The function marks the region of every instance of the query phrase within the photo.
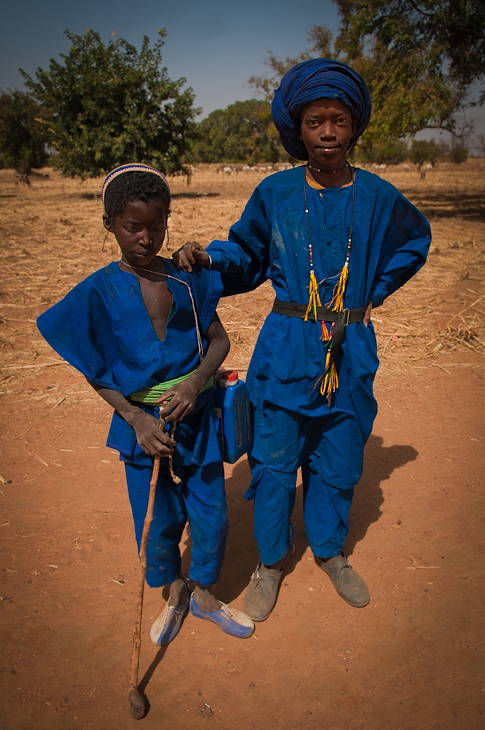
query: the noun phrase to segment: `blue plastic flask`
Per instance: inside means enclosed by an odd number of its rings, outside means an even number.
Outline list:
[[[217,376],[214,392],[214,403],[216,414],[220,420],[218,432],[223,459],[227,463],[235,463],[243,454],[248,452],[252,441],[252,428],[251,407],[248,390],[244,382],[238,378],[237,370],[230,371],[220,371]]]

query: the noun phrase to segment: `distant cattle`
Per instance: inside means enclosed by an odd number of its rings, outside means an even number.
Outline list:
[[[410,169],[410,165],[405,163],[401,165],[401,169],[404,171],[409,171]]]

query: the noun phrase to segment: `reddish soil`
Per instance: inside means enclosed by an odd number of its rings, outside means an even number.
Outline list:
[[[404,298],[376,313],[382,365],[375,387],[381,409],[366,450],[365,473],[357,488],[346,552],[369,585],[372,603],[364,609],[353,609],[340,599],[311,556],[303,527],[300,488],[294,515],[295,545],[285,564],[285,575],[276,609],[248,641],[230,638],[210,624],[188,616],[176,641],[160,651],[149,642],[148,628],[162,605],[161,591],[146,589],[140,675],[150,710],[140,726],[176,730],[211,727],[226,730],[333,730],[446,728],[474,730],[485,726],[483,533],[485,452],[484,441],[485,393],[480,306],[472,304],[483,295],[484,217],[474,201],[471,212],[432,218],[439,240],[422,279],[421,313],[413,312]],[[47,269],[27,269],[37,250],[21,233],[27,226],[33,237],[43,216],[49,216],[55,238],[70,209],[74,236],[80,209],[72,209],[71,181],[38,182],[37,190],[17,190],[5,180],[0,192],[3,210],[18,215],[2,229],[14,254],[3,257],[11,272],[3,286],[1,483],[0,562],[1,727],[6,730],[38,728],[120,729],[134,726],[127,700],[138,577],[138,564],[123,471],[116,454],[104,447],[111,412],[84,384],[82,378],[41,341],[31,320],[81,278],[105,262],[99,260],[100,239],[93,235],[93,257],[75,268],[79,250],[73,240],[72,256],[56,270],[70,275],[54,281],[52,261],[66,255],[57,242],[46,249]],[[218,597],[241,609],[244,589],[258,558],[252,531],[252,505],[242,498],[250,476],[245,458],[227,469],[227,492],[231,529]],[[252,340],[244,338],[244,326],[255,333],[272,297],[269,290],[243,300],[246,325],[236,325],[229,365],[245,367]],[[244,189],[235,203],[230,192],[218,202],[224,206],[224,221],[212,217],[220,228],[237,214],[247,194]],[[414,181],[410,195],[430,206],[444,203],[437,192]],[[228,330],[241,313],[237,299],[220,308]],[[182,229],[189,199],[174,199],[174,227]],[[86,217],[99,213],[99,201],[82,200]],[[461,335],[449,319],[466,306]],[[420,328],[419,340],[410,342],[405,322]],[[184,566],[190,560],[190,539],[183,540]]]

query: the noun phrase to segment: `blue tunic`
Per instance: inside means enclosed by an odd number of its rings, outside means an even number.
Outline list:
[[[193,310],[187,284],[192,291],[205,351],[208,344],[204,336],[213,319],[222,288],[219,274],[198,268],[192,276],[177,271],[169,260],[164,260],[167,272],[176,278],[167,278],[166,283],[173,297],[173,303],[167,324],[165,340],[161,341],[154,329],[142,297],[138,279],[134,274],[123,271],[116,261],[94,273],[75,287],[66,297],[39,317],[38,326],[41,333],[53,348],[91,382],[100,386],[119,391],[126,397],[139,390],[186,374],[199,365],[199,359]],[[213,408],[205,408],[212,395],[207,392],[198,397],[196,408],[177,428],[177,450],[173,462],[203,464],[220,459]],[[134,430],[115,411],[108,439],[108,446],[119,450],[123,458],[130,460],[136,455],[138,462],[151,466],[152,460],[138,447]],[[144,409],[154,414],[159,410],[148,406]]]
[[[228,241],[213,241],[208,248],[215,269],[222,274],[225,295],[251,291],[268,279],[272,282],[277,300],[307,304],[310,266],[307,226],[304,208],[304,166],[267,177],[254,191],[240,219],[230,230]],[[416,273],[425,261],[431,238],[429,225],[420,212],[389,183],[371,173],[358,169],[355,178],[355,215],[345,308],[365,307],[370,301],[377,306]],[[322,415],[329,411],[326,401],[313,386],[324,370],[325,346],[320,340],[320,324],[296,318],[269,313],[259,336],[248,374],[248,383],[254,403],[263,400],[301,414]],[[316,190],[308,186],[307,193],[315,272],[318,281],[327,280],[319,286],[322,303],[328,303],[337,277],[344,263],[351,219],[351,187]],[[372,324],[367,327],[361,322],[349,326],[342,344],[343,360],[340,366],[340,385],[335,398],[335,408],[342,406],[353,410],[357,415],[365,441],[370,433],[376,409],[372,391],[372,382],[378,366],[376,342]]]
[[[213,319],[222,289],[220,274],[196,267],[191,276],[175,270],[170,260],[164,260],[167,273],[174,277],[165,280],[174,300],[166,326],[165,340],[161,341],[154,329],[145,305],[137,276],[119,269],[118,262],[114,262],[88,277],[38,319],[39,330],[52,347],[92,383],[121,392],[126,397],[138,390],[187,374],[200,364],[193,308],[189,292],[189,284],[198,317],[204,353],[208,347],[206,332]],[[173,460],[175,470],[183,482],[176,486],[169,475],[167,458],[162,458],[153,518],[147,546],[147,583],[154,588],[173,581],[181,573],[179,543],[188,516],[192,524],[192,559],[189,577],[206,585],[212,585],[218,581],[224,555],[228,526],[222,461],[217,433],[218,424],[212,402],[212,394],[210,390],[199,395],[194,410],[177,426],[176,439],[177,445]],[[118,450],[125,465],[129,496],[134,518],[136,538],[139,546],[147,507],[153,458],[145,454],[136,441],[135,430],[115,411],[106,445]],[[159,408],[137,404],[157,418]]]
[[[377,348],[373,326],[358,322],[346,327],[339,365],[339,386],[330,407],[315,385],[324,370],[326,352],[319,323],[270,312],[262,327],[248,371],[247,381],[255,414],[254,443],[251,452],[252,483],[247,496],[255,499],[255,532],[262,562],[269,565],[277,562],[287,551],[291,540],[290,517],[293,506],[297,469],[302,466],[306,527],[312,551],[320,557],[330,557],[339,553],[348,530],[348,516],[354,487],[361,475],[364,445],[370,435],[377,408],[372,385],[378,365]],[[310,267],[308,231],[304,200],[305,167],[301,167],[269,176],[255,189],[239,221],[231,227],[228,241],[213,241],[208,248],[214,269],[222,273],[225,295],[252,291],[266,280],[271,280],[277,300],[307,304]],[[349,275],[344,304],[348,309],[377,306],[415,274],[424,263],[431,240],[429,224],[419,211],[389,183],[370,173],[359,169],[355,175],[355,205]],[[322,304],[328,304],[345,259],[352,216],[352,187],[317,189],[307,186],[308,215],[315,270]]]

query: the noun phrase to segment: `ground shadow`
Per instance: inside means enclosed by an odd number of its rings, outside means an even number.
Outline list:
[[[193,191],[188,191],[186,192],[175,193],[171,195],[171,199],[184,198],[190,198],[211,197],[217,197],[222,194],[218,192],[206,192],[202,193]]]
[[[412,195],[413,202],[426,217],[431,218],[454,218],[457,216],[470,220],[485,220],[485,211],[484,196],[480,194],[464,193],[441,193],[417,192],[413,190]]]
[[[364,467],[363,476],[356,487],[350,517],[350,530],[345,545],[345,555],[351,555],[357,543],[363,539],[370,525],[378,521],[382,513],[380,508],[384,501],[381,483],[388,479],[394,470],[417,458],[418,453],[414,447],[407,445],[394,445],[387,447],[383,447],[383,437],[371,435],[365,449]]]
[[[154,674],[157,668],[162,661],[167,650],[166,646],[159,649],[140,681],[139,680],[138,689],[143,699],[145,706],[145,717],[151,709],[151,705],[148,697],[145,693],[146,689]]]
[[[229,603],[239,597],[244,591],[251,575],[260,560],[253,530],[253,502],[243,499],[250,482],[250,472],[247,460],[244,456],[235,466],[231,475],[226,481],[226,489],[228,512],[230,527],[225,558],[220,581],[214,594],[224,602]],[[376,522],[381,516],[381,506],[384,501],[381,483],[387,480],[394,470],[417,458],[418,452],[412,446],[404,445],[383,446],[383,437],[371,435],[366,447],[364,473],[355,491],[350,520],[351,525],[345,546],[346,555],[351,555],[357,543],[363,539],[370,525]],[[295,507],[292,517],[294,536],[292,551],[285,557],[284,575],[291,574],[307,549],[308,545],[303,516],[303,493],[301,482],[298,480]],[[190,538],[186,538],[182,559],[182,574],[188,575],[191,557]]]
[[[250,483],[250,472],[247,458],[243,457],[234,467],[231,476],[226,479],[226,494],[229,523],[229,532],[224,563],[219,584],[214,592],[217,598],[226,603],[230,603],[243,592],[259,560],[257,547],[253,532],[253,503],[242,498]],[[188,575],[191,557],[191,541],[188,537],[185,541],[186,550],[182,546],[182,574]]]

